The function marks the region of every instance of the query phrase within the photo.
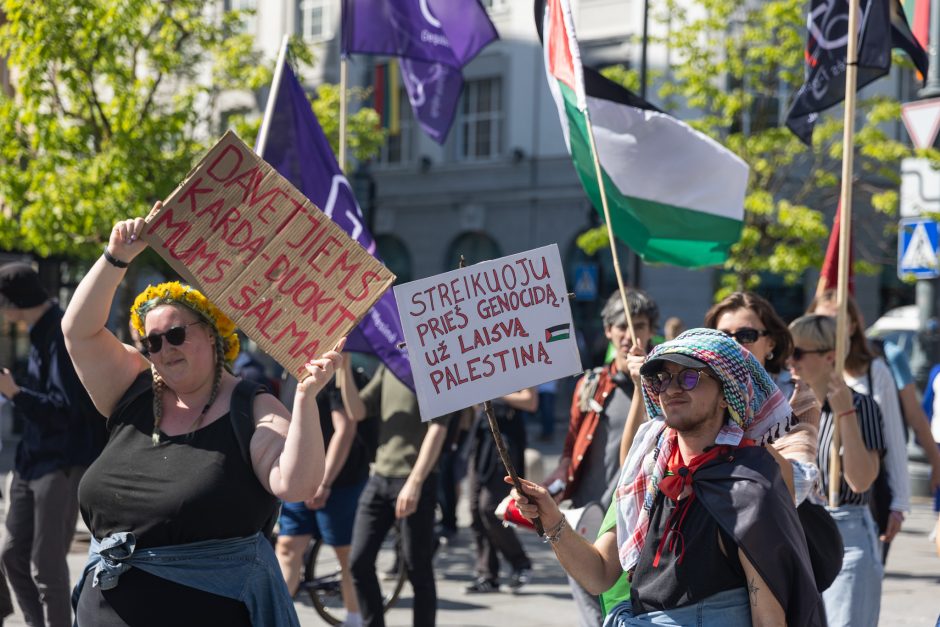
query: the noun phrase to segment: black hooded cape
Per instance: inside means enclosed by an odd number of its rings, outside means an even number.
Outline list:
[[[826,627],[826,620],[823,602],[816,586],[804,533],[790,494],[783,480],[776,460],[762,446],[731,448],[729,452],[695,471],[692,484],[696,497],[725,532],[732,536],[769,587],[785,611],[788,625]]]

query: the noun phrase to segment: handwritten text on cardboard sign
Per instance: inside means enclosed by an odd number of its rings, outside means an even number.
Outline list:
[[[394,276],[234,134],[229,131],[163,204],[162,209],[149,215],[145,240],[189,282],[198,287],[250,337],[295,376],[306,377],[305,363],[332,348],[338,339],[350,331],[394,280]]]

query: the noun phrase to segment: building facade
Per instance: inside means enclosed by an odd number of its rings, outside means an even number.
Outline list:
[[[378,159],[358,166],[351,178],[385,261],[404,282],[455,268],[461,254],[471,263],[549,244],[557,244],[568,275],[569,287],[583,297],[574,303],[575,321],[585,334],[588,347],[603,345],[597,314],[605,298],[617,288],[609,250],[588,257],[575,244],[578,235],[601,222],[583,192],[565,147],[558,116],[547,86],[531,1],[482,0],[500,36],[464,69],[465,87],[455,122],[444,144],[440,146],[419,130],[400,84],[391,86],[386,94],[399,99],[397,124]],[[253,10],[244,27],[256,35],[257,44],[273,62],[284,33],[300,35],[316,54],[317,63],[302,79],[312,91],[321,82],[339,82],[340,0],[283,0],[263,3],[256,0],[226,0],[224,8]],[[576,26],[585,62],[596,67],[617,64],[638,67],[641,52],[643,0],[573,0]],[[644,288],[659,302],[663,317],[678,316],[689,326],[699,325],[718,285],[719,269],[692,270],[639,263],[627,246],[620,246],[621,267],[626,284]],[[811,272],[802,286],[784,286],[777,277],[765,277],[765,289],[786,318],[800,314],[816,283]],[[858,278],[860,304],[870,320],[880,314],[887,291],[897,290],[890,267],[882,276]],[[349,61],[350,83],[361,86],[374,86],[380,58],[353,56]],[[648,47],[649,67],[662,72],[668,65],[670,51],[662,46]],[[903,90],[896,72],[873,88],[897,95]],[[789,94],[782,92],[773,112],[781,122]],[[664,26],[650,19],[651,36],[663,35]]]

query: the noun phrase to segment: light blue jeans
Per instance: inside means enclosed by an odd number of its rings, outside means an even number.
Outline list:
[[[843,538],[844,552],[842,569],[833,583],[823,594],[823,598],[829,627],[876,627],[879,619],[883,570],[880,547],[876,527],[867,505],[844,505],[837,508],[827,508],[837,525]]]
[[[633,615],[630,600],[622,602],[613,608],[603,623],[603,627],[635,627],[658,626],[681,627],[752,627],[749,598],[745,587],[718,593],[693,604],[664,611],[653,611],[637,616]]]

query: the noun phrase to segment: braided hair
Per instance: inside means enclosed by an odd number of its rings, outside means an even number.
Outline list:
[[[217,398],[220,389],[223,372],[228,366],[225,357],[225,343],[211,323],[206,322],[200,317],[200,321],[204,322],[212,329],[215,350],[214,375],[210,396],[202,410],[190,428],[189,435],[199,428],[210,408]],[[153,406],[154,424],[152,438],[154,447],[160,443],[160,426],[163,416],[163,392],[169,388],[157,371],[156,367],[152,363],[151,368],[153,380]]]

